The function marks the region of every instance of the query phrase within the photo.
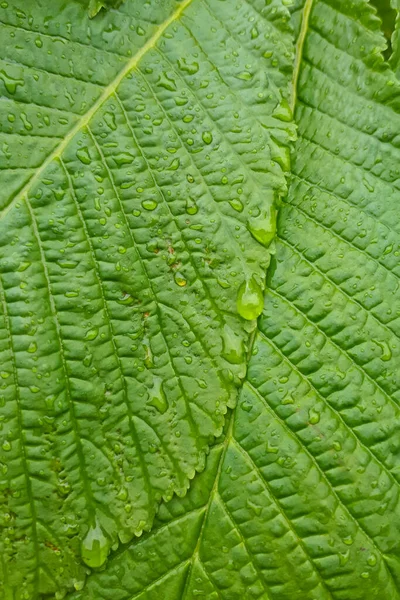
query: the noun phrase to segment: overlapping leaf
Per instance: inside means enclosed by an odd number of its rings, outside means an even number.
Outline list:
[[[303,50],[298,88],[294,94],[299,138],[295,146],[290,189],[279,218],[277,251],[268,276],[263,315],[259,321],[247,379],[224,442],[211,451],[206,471],[195,481],[186,499],[175,499],[161,508],[154,531],[111,558],[105,572],[92,575],[84,592],[73,595],[74,600],[192,599],[349,600],[400,599],[399,395],[400,317],[399,259],[400,252],[399,177],[400,86],[392,72],[384,65],[379,51],[386,46],[370,6],[364,0],[332,2],[306,3],[298,51]]]
[[[262,294],[279,198],[284,191],[292,128],[285,94],[291,74],[293,43],[284,2],[216,0],[150,1],[133,0],[90,21],[84,3],[9,0],[0,4],[1,58],[0,319],[0,556],[0,598],[34,599],[82,586],[88,567],[100,567],[111,549],[150,528],[159,500],[185,494],[192,476],[203,468],[208,444],[221,432],[227,407],[234,405],[237,387],[246,373],[247,338],[262,307]]]

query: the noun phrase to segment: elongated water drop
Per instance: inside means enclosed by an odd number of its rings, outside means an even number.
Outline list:
[[[97,519],[95,526],[91,526],[87,534],[81,544],[81,553],[82,559],[90,568],[99,568],[104,564],[108,556],[111,545],[111,543],[104,533]]]
[[[248,221],[248,228],[250,232],[257,241],[267,247],[275,237],[276,231],[276,209],[272,206],[269,211],[262,212],[260,216],[255,218],[250,218]]]
[[[11,94],[15,94],[16,90],[17,90],[17,86],[23,86],[25,82],[24,81],[23,79],[16,79],[10,76],[3,70],[1,70],[0,73],[0,80],[2,80],[7,91]]]
[[[287,100],[283,99],[280,104],[276,107],[272,114],[273,114],[273,116],[280,120],[285,122],[289,122],[293,120],[293,114],[289,104]]]
[[[253,277],[243,282],[238,291],[237,302],[237,309],[240,316],[247,320],[253,320],[258,318],[263,309],[263,294],[261,289]]]
[[[149,405],[154,407],[157,411],[163,414],[167,411],[168,407],[168,403],[163,389],[163,382],[161,377],[155,377],[154,379],[153,388],[149,391],[150,398],[148,402]]]
[[[91,164],[91,160],[88,148],[84,147],[79,149],[76,153],[77,158],[84,164],[87,165]]]
[[[222,356],[229,362],[233,364],[239,364],[243,361],[244,357],[244,347],[243,340],[225,323],[223,330],[223,334],[222,338],[223,346]]]

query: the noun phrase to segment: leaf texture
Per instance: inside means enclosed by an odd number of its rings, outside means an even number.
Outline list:
[[[398,179],[399,172],[400,86],[376,49],[386,47],[370,4],[361,0],[349,4],[344,1],[304,3],[307,17],[297,29],[305,36],[295,98],[298,139],[294,148],[290,191],[279,214],[277,251],[268,274],[264,310],[260,317],[247,377],[223,443],[212,450],[205,473],[195,480],[187,497],[162,505],[154,530],[110,559],[106,571],[90,576],[84,593],[73,594],[73,600],[195,599],[344,600],[400,599],[399,378],[400,330]]]
[[[266,6],[258,0],[238,4],[234,0],[131,1],[90,21],[84,6],[73,2],[38,0],[9,0],[0,6],[1,51],[0,72],[1,99],[0,278],[0,504],[0,598],[34,600],[82,586],[89,567],[101,567],[111,549],[150,528],[159,502],[185,493],[196,471],[203,469],[208,445],[221,433],[227,408],[235,403],[237,388],[245,374],[248,337],[262,308],[262,295],[279,199],[286,189],[284,172],[289,168],[288,144],[293,135],[290,110],[286,98],[294,50],[285,6],[277,0]]]

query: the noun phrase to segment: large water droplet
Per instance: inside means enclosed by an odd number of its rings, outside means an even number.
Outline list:
[[[91,160],[88,148],[84,147],[79,149],[76,153],[77,158],[84,164],[87,165],[91,164]]]
[[[233,364],[239,364],[243,361],[244,357],[244,347],[243,340],[225,323],[223,330],[223,334],[222,338],[223,346],[222,356],[229,362]]]
[[[148,402],[149,405],[154,407],[157,411],[163,414],[167,411],[168,407],[168,403],[163,389],[163,382],[161,377],[155,377],[154,379],[153,388],[149,391],[150,398]]]
[[[276,107],[272,114],[273,114],[273,116],[280,120],[285,122],[289,122],[293,120],[293,114],[289,104],[287,100],[283,99],[280,104]]]
[[[120,167],[127,164],[131,164],[134,160],[134,156],[131,154],[127,152],[123,152],[121,153],[113,156],[113,159],[117,166]]]
[[[269,211],[263,211],[259,217],[248,219],[248,228],[250,232],[257,241],[267,247],[275,237],[276,229],[276,209],[272,206]]]
[[[169,77],[167,73],[163,72],[160,76],[157,82],[158,85],[168,90],[169,91],[176,91],[176,85],[175,80],[171,77]]]
[[[111,545],[110,540],[105,535],[98,521],[96,519],[96,525],[90,527],[88,532],[81,544],[81,553],[82,559],[90,568],[98,568],[102,566],[107,559]]]
[[[4,70],[0,70],[0,80],[2,80],[5,86],[7,91],[11,94],[15,93],[18,85],[22,86],[25,83],[23,79],[16,79],[8,75],[7,74]]]
[[[198,72],[199,68],[199,66],[198,62],[188,63],[185,58],[180,58],[182,59],[178,59],[178,65],[181,70],[186,72],[192,75]]]
[[[237,306],[238,312],[244,319],[249,320],[257,319],[262,312],[263,308],[263,294],[261,289],[253,277],[243,282],[238,291],[237,300]]]

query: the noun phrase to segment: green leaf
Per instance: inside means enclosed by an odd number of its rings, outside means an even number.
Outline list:
[[[117,8],[121,5],[124,0],[90,0],[89,5],[88,12],[89,10],[89,16],[92,18],[96,16],[102,8]]]
[[[291,185],[279,217],[277,250],[268,274],[264,311],[260,317],[247,377],[223,444],[212,449],[205,472],[195,480],[187,496],[162,505],[153,531],[111,558],[105,572],[91,575],[84,592],[71,595],[71,600],[217,599],[232,600],[260,598],[272,600],[371,600],[400,598],[400,453],[399,422],[400,295],[399,278],[400,227],[398,214],[399,174],[400,86],[376,50],[385,46],[371,8],[364,0],[353,1],[305,2],[298,46],[298,85],[294,95],[299,136],[293,154]]]
[[[221,433],[227,408],[235,404],[237,389],[245,375],[249,333],[254,329],[271,254],[277,207],[286,188],[284,171],[290,169],[288,144],[294,133],[286,97],[292,69],[293,44],[287,8],[278,0],[261,9],[258,0],[238,6],[234,0],[128,1],[116,11],[103,11],[91,22],[84,6],[71,1],[9,0],[0,4],[1,49],[0,82],[1,95],[0,278],[0,575],[2,599],[27,600],[64,595],[65,589],[80,589],[90,568],[100,568],[118,545],[150,528],[160,500],[184,495],[195,472],[203,469],[209,445]]]

